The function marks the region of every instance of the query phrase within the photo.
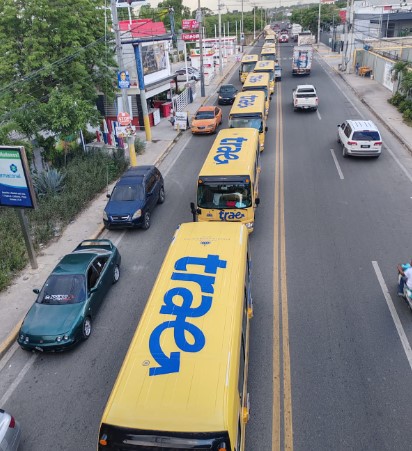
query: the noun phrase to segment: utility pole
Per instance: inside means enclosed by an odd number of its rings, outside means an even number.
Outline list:
[[[320,33],[321,15],[321,0],[319,0],[319,4],[318,19],[318,27],[317,40],[317,44],[319,50],[320,38]]]
[[[201,93],[201,97],[205,97],[205,86],[204,77],[203,56],[203,29],[202,22],[203,24],[201,8],[200,4],[200,0],[198,0],[197,22],[199,23],[199,35],[200,57],[200,73]]]
[[[134,45],[134,51],[135,55],[139,87],[141,104],[143,116],[145,132],[147,141],[152,141],[151,133],[150,120],[149,120],[145,89],[144,80],[144,76],[143,67],[140,50],[140,45],[136,44],[138,45]]]
[[[241,0],[241,30],[240,34],[241,46],[242,53],[243,51],[243,47],[245,39],[244,32],[244,10],[243,8],[244,4],[244,0]]]
[[[120,35],[117,12],[116,0],[111,0],[111,4],[112,22],[115,36],[116,50],[116,54],[119,68],[123,71],[124,67],[122,49]],[[130,166],[137,166],[137,160],[135,151],[134,138],[133,136],[127,136],[127,143],[129,151]],[[122,97],[122,102],[123,112],[130,114],[127,90],[125,89],[121,89]]]
[[[346,72],[350,74],[351,63],[354,50],[354,19],[353,21],[354,15],[354,7],[353,0],[350,0],[349,25],[350,29],[348,32],[348,45],[349,53],[346,59]]]
[[[253,25],[254,26],[253,31],[254,29],[253,34],[254,40],[256,40],[256,7],[254,4],[253,9],[254,17],[253,15],[254,20]]]
[[[219,31],[218,35],[219,41],[219,73],[221,77],[223,74],[223,70],[222,51],[221,32],[221,26],[222,28],[221,21],[221,10],[222,4],[221,6],[220,0],[218,0],[218,27]]]
[[[344,71],[346,70],[346,55],[348,47],[348,30],[349,10],[349,0],[347,0],[346,14],[344,28],[344,40],[345,38],[344,48],[342,51],[342,55],[341,70]]]

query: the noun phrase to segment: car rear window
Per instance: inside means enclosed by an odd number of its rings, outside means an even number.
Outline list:
[[[226,92],[231,92],[235,91],[235,88],[231,86],[222,86],[220,89],[220,91],[221,93]]]
[[[379,132],[371,130],[363,130],[361,131],[355,131],[353,134],[352,139],[358,141],[380,141],[381,139]]]
[[[316,97],[316,93],[315,93],[312,91],[308,92],[300,92],[297,94],[297,98],[307,98]]]

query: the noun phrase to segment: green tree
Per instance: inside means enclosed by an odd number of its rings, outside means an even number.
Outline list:
[[[313,34],[317,35],[318,29],[319,6],[317,5],[304,8],[298,8],[293,10],[291,18],[291,22],[300,24],[306,30],[310,30]],[[340,23],[339,9],[334,5],[322,4],[320,21],[321,29],[328,29],[333,23],[336,25]]]
[[[67,2],[58,2],[46,0],[1,0],[0,5],[0,125],[12,121],[17,125],[17,129],[29,137],[40,130],[48,130],[54,133],[75,133],[89,122],[96,122],[99,116],[95,104],[98,90],[109,96],[114,96],[115,64],[113,57],[112,35],[108,32],[103,0],[71,0]],[[64,118],[65,126],[57,125],[56,115]],[[65,100],[59,108],[56,102],[57,97]],[[68,116],[63,108],[69,108],[71,112]],[[86,108],[88,115],[83,115]]]

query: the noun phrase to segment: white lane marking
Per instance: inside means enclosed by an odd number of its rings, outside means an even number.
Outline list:
[[[317,115],[319,119],[320,120],[321,120],[321,116],[318,110],[316,110]]]
[[[13,382],[9,387],[5,394],[4,395],[0,400],[0,405],[5,405],[10,397],[18,386],[30,368],[33,364],[37,357],[37,354],[33,354],[23,367],[21,371]]]
[[[341,88],[337,82],[332,78],[330,71],[327,70],[324,65],[322,60],[321,66],[325,71],[325,72],[330,78],[331,80],[337,87],[344,96],[358,113],[361,117],[363,117],[360,111],[355,105],[352,101]],[[399,167],[404,173],[411,182],[412,182],[412,177],[408,172],[407,170],[395,155],[391,149],[385,146],[386,151],[387,150],[394,160]]]
[[[118,237],[114,242],[113,240],[113,244],[117,247],[118,247],[118,245],[123,238],[126,232],[126,230],[124,230]]]
[[[342,172],[338,161],[335,154],[334,149],[330,149],[333,159],[341,180],[344,180],[344,177]]]
[[[8,362],[15,352],[19,347],[19,346],[16,341],[9,349],[6,353],[3,358],[0,362],[0,372],[1,372]]]
[[[387,304],[396,328],[399,336],[411,369],[412,369],[412,350],[409,343],[402,325],[385,282],[378,264],[376,261],[371,261],[380,285]]]
[[[174,166],[177,160],[181,154],[187,146],[189,144],[191,136],[189,138],[185,144],[181,148],[177,153],[172,152],[168,155],[170,156],[172,153],[174,157],[173,159],[170,163],[168,167],[163,171],[163,177],[165,178]],[[166,160],[166,159],[160,164],[161,167]]]

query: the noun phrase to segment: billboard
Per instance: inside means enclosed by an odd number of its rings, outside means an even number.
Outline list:
[[[199,24],[196,20],[192,19],[183,19],[182,22],[182,30],[196,30],[199,28]]]
[[[36,208],[35,195],[31,180],[29,168],[24,147],[10,146],[0,146],[0,206],[14,207],[19,208]]]
[[[165,45],[162,43],[157,43],[141,47],[141,55],[144,75],[146,75],[163,70],[167,68],[167,59],[168,55],[165,49]]]

